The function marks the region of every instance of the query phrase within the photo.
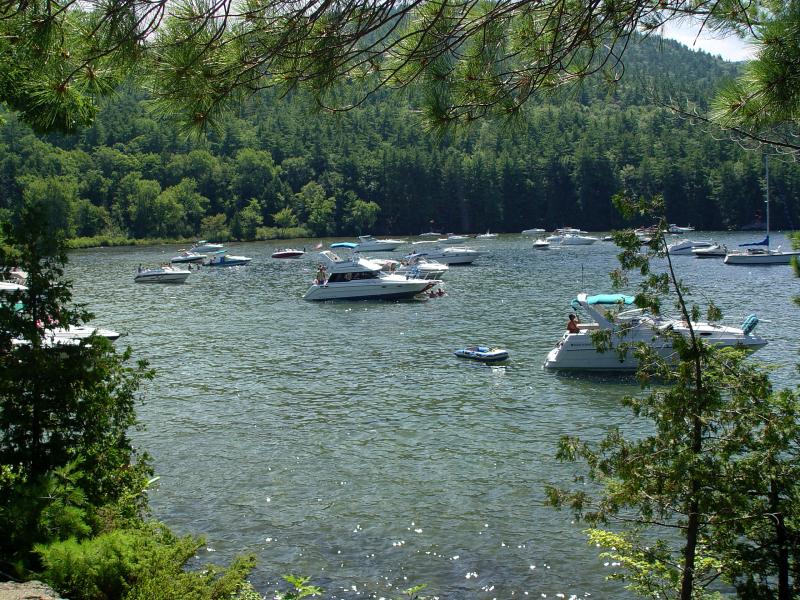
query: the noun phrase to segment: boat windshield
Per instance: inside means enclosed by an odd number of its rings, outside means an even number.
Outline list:
[[[362,280],[376,279],[379,277],[377,272],[370,271],[348,272],[342,273],[332,273],[328,279],[328,283],[345,283],[353,281]]]

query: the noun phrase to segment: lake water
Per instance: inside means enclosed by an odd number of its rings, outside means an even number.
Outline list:
[[[452,267],[445,277],[448,296],[427,301],[312,303],[301,300],[318,264],[313,251],[299,260],[272,260],[273,243],[234,244],[233,253],[254,257],[250,266],[200,270],[183,285],[134,285],[135,266],[166,261],[177,252],[175,247],[115,248],[72,252],[68,272],[75,284],[75,298],[95,312],[97,325],[125,332],[117,346],[129,345],[158,371],[138,412],[147,429],[134,437],[152,456],[160,481],[150,497],[155,516],[180,533],[204,534],[208,545],[200,561],[226,564],[235,553],[254,552],[259,561],[251,580],[263,594],[283,587],[282,573],[308,574],[329,598],[400,598],[399,591],[424,582],[427,595],[452,598],[628,597],[619,583],[604,581],[611,569],[586,542],[580,523],[543,505],[543,485],[567,481],[580,467],[559,464],[553,458],[558,437],[569,433],[595,440],[614,424],[634,433],[642,428],[618,402],[623,394],[638,393],[639,387],[615,378],[561,376],[541,370],[542,361],[563,333],[571,300],[579,291],[610,291],[608,272],[616,266],[616,249],[610,242],[534,252],[531,238],[511,235],[469,244],[492,252],[469,267]],[[737,267],[681,255],[674,264],[699,299],[712,298],[736,326],[753,311],[763,320],[756,330],[771,342],[754,357],[775,367],[774,382],[792,386],[800,331],[800,311],[790,300],[800,292],[800,283],[789,266]],[[454,358],[454,348],[475,343],[503,346],[512,354],[507,367],[490,367]],[[756,234],[713,234],[729,245],[757,238]],[[316,241],[296,240],[287,244],[312,249]]]

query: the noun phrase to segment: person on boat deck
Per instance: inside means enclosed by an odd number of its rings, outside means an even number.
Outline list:
[[[567,331],[570,333],[580,333],[579,325],[579,321],[577,317],[574,313],[569,313],[569,319],[567,325]]]
[[[325,281],[326,277],[325,268],[323,265],[319,265],[318,270],[316,274],[315,280],[318,285],[323,285]]]

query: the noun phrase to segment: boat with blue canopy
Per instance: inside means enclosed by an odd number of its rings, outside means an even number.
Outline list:
[[[749,315],[740,328],[705,322],[692,322],[691,327],[683,320],[648,313],[645,309],[634,307],[635,296],[620,294],[608,294],[590,295],[581,292],[570,304],[577,313],[579,309],[592,320],[578,323],[578,331],[566,331],[546,359],[543,367],[547,369],[575,371],[634,371],[640,365],[633,349],[638,345],[645,345],[667,362],[677,359],[672,340],[677,335],[687,337],[694,335],[707,344],[722,347],[737,347],[749,351],[754,351],[764,346],[768,341],[753,333],[759,319],[754,315]],[[604,352],[598,349],[593,333],[600,331],[609,333]]]

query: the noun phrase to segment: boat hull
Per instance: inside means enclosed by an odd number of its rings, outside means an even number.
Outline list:
[[[632,372],[639,368],[639,361],[634,357],[635,349],[631,347],[623,355],[618,351],[619,345],[612,342],[610,349],[600,353],[594,345],[590,335],[573,334],[565,336],[554,349],[549,352],[543,365],[545,369],[554,370],[592,372]],[[678,359],[670,340],[655,338],[647,342],[648,346],[664,360],[671,361]],[[722,347],[739,347],[749,351],[755,351],[767,343],[760,337],[746,337],[736,341],[718,341],[713,344]]]
[[[133,280],[137,283],[172,283],[177,284],[184,283],[190,274],[190,271],[178,271],[180,272],[164,273],[157,273],[151,274],[145,273],[137,274]]]
[[[725,256],[724,263],[736,265],[789,265],[792,257],[800,256],[800,252],[795,252],[779,253],[754,254],[729,254]]]
[[[380,283],[363,283],[356,281],[337,283],[330,283],[326,285],[313,284],[303,297],[305,300],[314,301],[341,300],[395,300],[412,298],[416,295],[425,291],[436,284],[437,280],[406,280],[404,281],[380,281]]]

